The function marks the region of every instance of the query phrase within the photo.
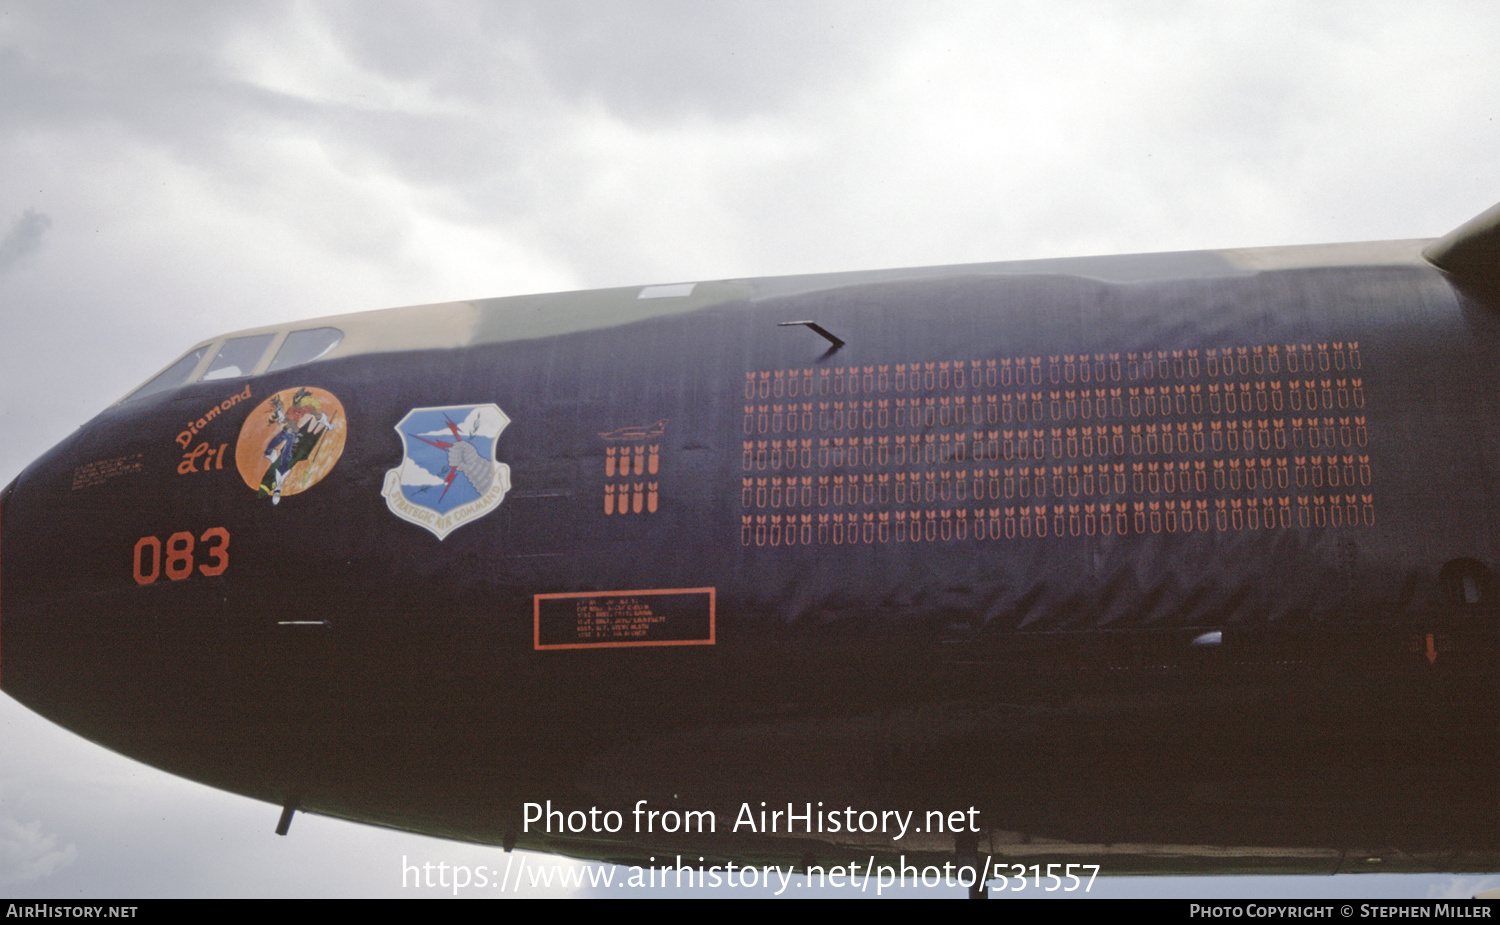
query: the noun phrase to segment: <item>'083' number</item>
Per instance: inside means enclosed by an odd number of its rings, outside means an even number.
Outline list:
[[[145,586],[154,583],[164,570],[167,579],[180,581],[192,575],[195,565],[199,573],[206,576],[218,576],[227,569],[230,534],[224,527],[214,527],[203,532],[197,541],[207,545],[199,552],[205,561],[198,562],[195,557],[195,538],[191,532],[183,531],[172,534],[164,544],[156,536],[144,536],[134,546],[133,575],[136,584]]]

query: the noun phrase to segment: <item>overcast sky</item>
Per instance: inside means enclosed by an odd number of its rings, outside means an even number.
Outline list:
[[[82,3],[0,2],[0,482],[200,339],[237,328],[393,305],[620,285],[1054,256],[1439,236],[1500,199],[1500,3],[1473,2],[806,2]],[[78,739],[0,697],[0,895],[400,895],[400,859],[498,865],[504,854],[300,816],[287,839],[272,836],[277,811],[157,773]],[[1380,880],[1379,890],[1470,892],[1481,878]],[[1312,890],[1278,881],[1215,881],[1220,896]],[[1376,890],[1376,881],[1312,880],[1347,893]]]

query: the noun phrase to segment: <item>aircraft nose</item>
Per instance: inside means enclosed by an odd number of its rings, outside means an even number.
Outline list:
[[[12,585],[15,573],[11,560],[16,546],[16,534],[9,522],[12,516],[11,502],[16,486],[15,480],[0,489],[0,690],[21,701],[26,660],[23,656],[22,608],[18,591]]]
[[[37,712],[51,716],[46,704],[50,700],[40,680],[57,674],[46,655],[48,647],[38,636],[37,630],[41,622],[35,616],[35,602],[31,600],[30,583],[23,573],[28,557],[19,523],[24,520],[24,491],[17,495],[21,481],[19,477],[0,491],[0,689]]]
[[[18,533],[12,522],[16,517],[14,499],[18,480],[14,480],[0,491],[0,690],[36,710],[37,699],[28,682],[36,676],[35,661],[28,652],[32,648],[23,591],[24,583],[20,580],[18,569],[20,558],[16,553],[20,548]]]
[[[74,443],[42,457],[0,493],[0,688],[21,704],[58,725],[117,752],[171,772],[262,799],[281,801],[316,737],[326,733],[326,725],[310,727],[308,704],[318,696],[320,640],[309,640],[306,628],[282,646],[273,600],[256,599],[240,608],[233,587],[217,580],[235,523],[178,531],[197,506],[173,507],[167,494],[133,455],[105,456],[107,466],[90,464],[98,448]],[[184,563],[187,548],[194,551],[191,570]],[[111,476],[101,485],[93,481],[102,470]]]
[[[73,555],[86,541],[72,532],[89,529],[87,518],[71,517],[46,500],[56,495],[51,479],[28,470],[0,491],[0,689],[24,705],[56,723],[84,735],[115,720],[116,705],[107,689],[111,676],[110,666],[123,664],[139,651],[140,629],[109,625],[123,622],[108,619],[109,598],[89,586],[87,556]]]

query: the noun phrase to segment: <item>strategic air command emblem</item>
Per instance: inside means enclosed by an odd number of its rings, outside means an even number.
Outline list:
[[[382,493],[393,515],[427,529],[441,540],[454,530],[485,515],[500,505],[510,488],[510,467],[495,460],[496,441],[511,420],[495,404],[414,408],[394,427],[404,444],[404,456],[399,466],[386,472]]]

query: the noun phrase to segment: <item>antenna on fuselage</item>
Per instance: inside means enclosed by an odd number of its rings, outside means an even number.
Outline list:
[[[830,342],[832,346],[819,359],[825,359],[846,344],[844,340],[838,337],[816,322],[808,320],[777,323],[780,326],[803,326],[807,327]]]

